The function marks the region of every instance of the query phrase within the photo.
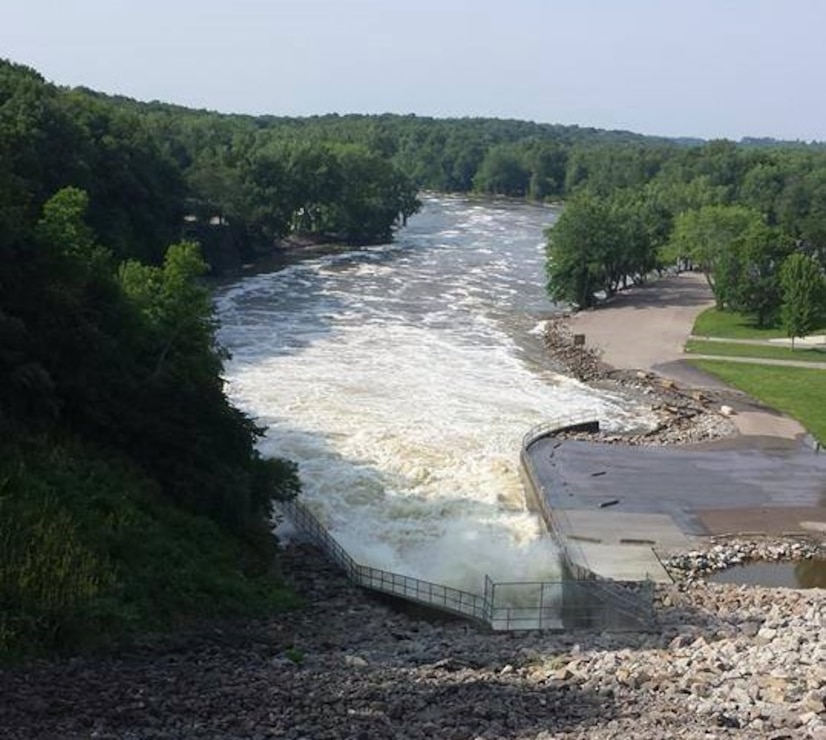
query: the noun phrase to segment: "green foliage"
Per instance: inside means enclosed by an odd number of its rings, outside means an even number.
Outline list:
[[[782,323],[788,337],[792,339],[792,347],[794,347],[794,338],[804,336],[812,332],[826,315],[826,287],[822,270],[815,260],[808,256],[799,252],[789,256],[783,263],[779,273],[783,294],[781,313]]]
[[[519,150],[512,146],[500,145],[489,150],[480,165],[474,178],[474,188],[478,191],[496,195],[503,195],[515,197],[524,197],[528,192],[532,178],[532,174],[523,163]]]
[[[696,210],[686,211],[676,217],[667,255],[691,262],[704,273],[713,291],[718,308],[732,307],[739,277],[735,249],[737,243],[749,229],[756,230],[762,223],[762,217],[756,211],[740,206],[709,205]]]
[[[547,269],[549,294],[553,300],[570,302],[581,308],[592,306],[596,300],[596,293],[604,287],[606,266],[617,246],[617,236],[607,203],[590,196],[582,196],[571,201],[548,233]]]
[[[731,308],[754,315],[758,328],[776,323],[781,301],[780,267],[787,256],[794,248],[793,241],[777,229],[755,221],[742,234],[732,246],[729,262],[732,266],[728,275],[729,287],[729,304]]]
[[[555,300],[572,303],[581,308],[595,305],[597,293],[602,292],[609,297],[630,280],[639,282],[658,265],[656,256],[657,248],[667,229],[667,215],[634,192],[619,191],[610,198],[602,198],[584,192],[571,200],[555,224],[548,232],[547,270],[549,295]]]
[[[38,491],[35,481],[25,480],[26,485],[34,489],[26,492],[28,501],[23,501],[15,489],[19,483],[6,478],[0,505],[0,655],[18,649],[26,643],[60,644],[83,612],[113,577],[111,571],[104,566],[93,552],[80,541],[75,520],[54,494]]]
[[[338,153],[338,164],[342,178],[341,190],[330,204],[323,206],[322,230],[340,237],[350,243],[362,243],[385,242],[391,240],[393,227],[417,211],[419,206],[412,184],[388,162],[375,155],[368,154],[356,148],[344,147]]]
[[[80,130],[79,141],[69,152],[77,162],[79,173],[69,181],[89,194],[88,222],[100,240],[121,259],[132,257],[155,263],[162,259],[167,245],[178,237],[187,193],[180,168],[163,150],[162,144],[153,133],[142,116],[102,99],[96,99],[75,91],[61,91],[59,99],[62,108]]]
[[[221,378],[223,353],[216,343],[211,301],[199,279],[206,267],[195,245],[183,243],[166,250],[160,240],[180,229],[183,201],[178,170],[133,111],[48,86],[32,72],[0,62],[0,322],[0,637],[4,651],[72,646],[95,634],[116,635],[133,625],[168,624],[177,617],[246,611],[274,603],[270,564],[275,550],[268,523],[273,498],[293,496],[299,487],[294,464],[261,458],[254,445],[262,431],[226,399]],[[118,272],[116,254],[132,256]],[[155,199],[172,199],[167,210]]]
[[[290,661],[296,665],[301,665],[305,662],[306,657],[305,653],[299,648],[294,647],[290,647],[285,651],[285,655]]]
[[[16,444],[3,446],[0,468],[0,656],[39,650],[67,649],[118,639],[137,630],[166,628],[185,618],[267,613],[293,604],[273,572],[272,547],[263,545],[254,551],[207,519],[188,514],[164,502],[156,486],[130,464],[87,445],[51,437],[19,437]]]
[[[176,502],[196,512],[205,513],[239,532],[270,515],[272,499],[293,497],[298,489],[295,467],[285,461],[264,461],[252,446],[262,431],[228,402],[223,391],[221,350],[215,343],[215,326],[208,291],[195,280],[206,269],[195,245],[184,243],[171,246],[161,269],[130,262],[120,267],[119,282],[138,313],[132,318],[140,329],[141,342],[133,347],[131,394],[122,397],[121,412],[116,426],[105,430],[107,438],[117,434],[132,456],[154,475],[167,483],[165,492]]]

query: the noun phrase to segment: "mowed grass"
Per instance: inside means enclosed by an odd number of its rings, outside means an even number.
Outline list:
[[[822,444],[826,444],[826,371],[817,369],[746,364],[712,360],[691,360],[690,364],[718,377],[727,383],[745,392],[766,404],[795,418]]]
[[[700,314],[695,321],[693,332],[694,336],[703,336],[742,339],[769,339],[787,336],[781,327],[768,328],[758,328],[751,317],[740,313],[729,311],[722,311],[715,308],[709,308]],[[826,334],[826,327],[810,333],[815,334]]]
[[[724,356],[751,357],[755,358],[817,362],[826,362],[826,351],[817,349],[802,347],[793,351],[789,347],[776,346],[732,344],[699,340],[689,340],[686,344],[685,349],[687,353]]]

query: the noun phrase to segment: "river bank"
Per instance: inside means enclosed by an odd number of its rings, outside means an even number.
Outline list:
[[[599,359],[596,372],[584,380],[608,380],[622,384],[623,374],[651,373],[661,384],[669,382],[693,395],[702,394],[720,407],[726,406],[733,412],[730,417],[736,435],[742,437],[771,439],[773,444],[797,444],[806,436],[806,429],[796,420],[767,407],[745,394],[728,386],[717,378],[692,366],[683,350],[698,315],[713,304],[713,296],[704,276],[698,273],[683,272],[622,291],[597,309],[575,313],[564,320],[564,332],[584,336],[586,352]],[[560,352],[551,341],[548,345],[552,357],[558,357],[565,364],[571,353]],[[575,374],[579,371],[575,363],[567,369]]]
[[[113,657],[85,657],[0,672],[0,736],[12,740],[36,738],[372,738],[587,739],[618,738],[820,738],[826,730],[826,624],[822,591],[797,591],[702,584],[659,586],[656,593],[661,630],[653,634],[485,634],[460,621],[428,619],[408,614],[353,587],[314,550],[297,545],[284,552],[284,571],[309,608],[267,620],[205,625],[182,634],[148,640]]]
[[[671,379],[646,370],[617,369],[604,361],[602,351],[592,346],[582,346],[575,338],[569,317],[548,320],[545,327],[544,340],[551,361],[558,370],[592,386],[618,393],[650,407],[657,418],[657,425],[648,432],[632,435],[584,435],[580,433],[560,436],[576,436],[634,445],[692,444],[730,438],[738,433],[732,417],[720,411],[742,401],[742,393],[722,387],[687,388]]]

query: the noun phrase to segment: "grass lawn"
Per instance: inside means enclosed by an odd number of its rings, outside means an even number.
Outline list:
[[[729,311],[721,311],[715,308],[710,308],[698,315],[693,328],[693,334],[697,336],[707,336],[743,339],[767,339],[785,337],[786,335],[782,328],[757,328],[752,317],[740,313]],[[812,332],[812,334],[819,334],[826,333],[826,327]]]
[[[684,348],[687,353],[714,355],[748,357],[787,360],[819,362],[826,362],[826,351],[809,348],[803,348],[792,350],[786,347],[778,346],[731,344],[698,340],[689,340]]]
[[[744,364],[710,360],[691,360],[690,364],[718,377],[727,383],[742,390],[770,406],[786,413],[798,420],[822,444],[826,444],[826,371],[815,369]]]

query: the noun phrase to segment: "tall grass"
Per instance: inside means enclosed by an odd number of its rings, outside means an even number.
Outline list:
[[[27,642],[56,645],[71,639],[72,628],[91,603],[114,580],[111,568],[95,553],[81,542],[76,524],[71,515],[52,496],[40,494],[27,496],[26,501],[8,494],[0,498],[0,652],[9,652]]]

